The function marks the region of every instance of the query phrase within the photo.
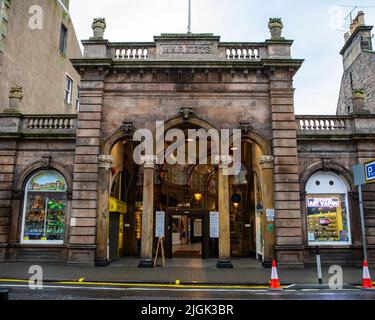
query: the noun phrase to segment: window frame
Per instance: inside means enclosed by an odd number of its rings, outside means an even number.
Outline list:
[[[76,101],[76,105],[75,107],[77,112],[79,112],[80,106],[80,88],[81,90],[80,86],[77,86],[77,92]]]
[[[26,184],[24,188],[24,193],[23,202],[21,227],[20,240],[20,244],[24,244],[28,245],[32,244],[41,245],[64,245],[65,241],[66,232],[67,232],[66,228],[67,210],[67,206],[65,207],[64,222],[64,235],[63,240],[24,240],[25,225],[26,217],[26,213],[28,201],[28,197],[29,193],[38,192],[42,193],[43,192],[50,192],[63,194],[67,194],[67,182],[65,178],[61,173],[56,170],[50,169],[52,170],[42,170],[38,171],[29,177]],[[29,186],[31,182],[35,177],[44,172],[52,172],[59,175],[63,180],[65,184],[66,188],[64,191],[35,191],[29,190]]]
[[[59,51],[61,55],[66,56],[66,52],[68,40],[68,28],[62,22],[60,30],[59,45]]]
[[[65,105],[66,104],[70,106],[72,105],[73,95],[73,90],[74,80],[67,74],[66,73],[65,81],[64,98]],[[67,87],[68,83],[70,83],[70,88]],[[68,102],[67,100],[68,97]]]
[[[319,171],[312,174],[307,181],[305,188],[306,195],[305,198],[305,206],[306,232],[307,239],[306,239],[308,247],[346,247],[352,245],[352,239],[351,216],[351,212],[349,204],[349,193],[350,189],[344,179],[334,172],[332,171],[325,172]],[[342,199],[342,195],[345,195],[345,205],[347,224],[348,240],[346,241],[310,241],[308,236],[309,230],[308,224],[307,201],[310,195],[312,197],[317,197],[321,196],[322,198],[337,197],[341,198],[341,203],[343,203]],[[307,189],[310,181],[314,180],[320,175],[330,175],[336,179],[336,181],[340,181],[345,187],[345,192],[333,192],[327,189],[327,192],[319,191],[309,193]],[[322,186],[320,184],[317,189]]]

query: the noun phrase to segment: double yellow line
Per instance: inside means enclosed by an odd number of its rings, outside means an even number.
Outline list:
[[[92,286],[115,287],[119,287],[158,288],[170,288],[193,289],[254,289],[268,289],[268,286],[257,286],[235,285],[211,285],[189,284],[168,284],[146,283],[124,283],[102,282],[85,282],[82,278],[78,281],[64,281],[48,282],[48,284],[55,285],[62,285],[85,286]],[[29,283],[29,280],[13,279],[0,279],[0,283]]]

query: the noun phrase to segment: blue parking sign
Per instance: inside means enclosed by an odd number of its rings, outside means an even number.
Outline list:
[[[372,161],[372,162],[365,164],[365,180],[368,182],[375,182],[375,161]]]

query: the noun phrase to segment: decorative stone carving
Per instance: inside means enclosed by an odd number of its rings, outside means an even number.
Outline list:
[[[145,155],[144,157],[143,155],[144,164],[144,168],[149,168],[153,169],[155,166],[156,161],[157,163],[157,156],[153,155]]]
[[[355,113],[369,113],[369,111],[367,110],[365,110],[365,97],[366,97],[365,93],[363,89],[354,89],[352,92],[352,96],[353,108],[352,112]]]
[[[51,168],[52,157],[50,156],[43,156],[41,161],[42,167],[43,169],[47,170]]]
[[[240,122],[241,131],[243,135],[247,135],[251,132],[253,128],[251,123],[249,122]]]
[[[273,169],[274,161],[274,157],[270,155],[264,155],[259,157],[259,163],[262,169]]]
[[[23,98],[23,88],[18,86],[16,86],[11,88],[9,96],[9,109],[6,111],[9,111],[18,112],[20,108],[20,104]]]
[[[282,19],[280,18],[270,18],[268,25],[269,28],[271,33],[271,39],[284,39],[281,37],[283,26]]]
[[[134,127],[132,122],[123,122],[123,123],[120,129],[124,132],[126,136],[133,136],[133,135],[136,130],[136,128]]]
[[[105,169],[106,170],[110,170],[112,168],[112,164],[114,160],[112,156],[110,155],[100,155],[99,158],[99,168]]]
[[[217,155],[215,159],[218,164],[219,164],[219,168],[228,168],[229,165],[233,163],[233,156],[229,155],[219,155],[218,157]]]
[[[191,109],[187,108],[182,108],[180,111],[180,113],[184,121],[187,121],[191,119],[191,118],[194,114],[194,113]]]
[[[99,39],[103,39],[105,30],[106,28],[106,23],[105,18],[96,18],[93,20],[92,27],[94,34],[94,38]]]

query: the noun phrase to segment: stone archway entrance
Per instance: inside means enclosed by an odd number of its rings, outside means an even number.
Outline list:
[[[223,161],[214,166],[186,166],[185,171],[176,172],[177,166],[155,164],[155,156],[146,156],[143,166],[133,166],[133,171],[138,173],[132,177],[127,177],[124,160],[118,161],[115,150],[119,148],[127,148],[134,149],[134,144],[131,143],[133,130],[121,130],[113,135],[104,145],[102,149],[106,156],[101,156],[102,161],[111,161],[110,169],[104,165],[99,166],[101,173],[99,200],[100,207],[103,213],[116,183],[121,185],[123,194],[133,188],[133,197],[130,201],[129,194],[118,200],[125,201],[127,208],[127,216],[133,210],[131,219],[133,238],[132,246],[134,250],[127,251],[130,255],[140,250],[140,267],[151,267],[154,247],[154,219],[155,211],[164,211],[168,213],[174,207],[180,210],[199,212],[209,214],[210,210],[220,212],[219,219],[220,235],[215,248],[215,244],[208,244],[203,251],[203,244],[210,240],[207,234],[209,230],[209,219],[200,219],[195,215],[191,215],[196,218],[187,221],[202,220],[202,251],[201,258],[218,257],[218,267],[231,267],[230,259],[234,256],[245,257],[253,256],[262,259],[269,259],[273,257],[274,232],[264,229],[270,225],[265,223],[266,215],[266,209],[273,208],[273,166],[268,143],[253,131],[243,131],[242,144],[244,148],[242,177],[230,178],[222,173],[228,164]],[[178,128],[184,130],[188,128],[202,128],[207,130],[214,129],[209,123],[194,117],[186,119],[182,117],[173,119],[165,123],[165,132],[172,128]],[[107,241],[99,236],[99,230],[107,230],[108,216],[98,214],[98,226],[97,253],[106,254]],[[115,174],[120,179],[131,179],[133,183],[116,182],[113,176]],[[166,229],[173,227],[167,217]],[[181,177],[183,172],[187,179],[178,181],[177,177]],[[190,232],[185,225],[185,233]],[[140,215],[142,221],[140,229]]]

